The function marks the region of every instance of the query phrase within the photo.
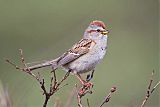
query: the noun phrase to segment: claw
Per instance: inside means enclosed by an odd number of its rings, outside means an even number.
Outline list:
[[[83,84],[83,86],[89,89],[93,87],[93,83],[89,82],[87,82]]]
[[[91,88],[93,88],[93,84],[90,82],[85,82],[81,88],[78,93],[80,97],[84,96],[87,92],[88,93],[92,94]]]
[[[90,93],[91,94],[92,93],[91,89],[93,88],[93,84],[92,83],[88,81],[84,81],[79,74],[76,75],[77,77],[80,81],[82,85],[82,86],[79,91],[78,93],[80,97],[84,96],[86,93]]]

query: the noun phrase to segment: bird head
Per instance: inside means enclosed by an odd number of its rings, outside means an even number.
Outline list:
[[[102,36],[100,37],[104,36],[108,36],[106,35],[110,32],[106,29],[106,25],[101,21],[95,20],[96,21],[92,21],[89,25],[84,34],[84,37],[89,38],[98,37]]]

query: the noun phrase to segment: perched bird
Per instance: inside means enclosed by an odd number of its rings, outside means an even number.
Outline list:
[[[59,57],[53,60],[44,62],[44,63],[39,64],[26,68],[30,71],[40,68],[48,66],[52,66],[52,67],[54,70],[60,67],[64,68],[67,72],[71,72],[75,74],[81,82],[84,85],[86,82],[81,78],[80,74],[90,71],[95,69],[96,65],[101,61],[106,53],[107,47],[107,43],[108,35],[107,35],[109,32],[106,27],[104,23],[101,21],[99,21],[95,20],[90,23],[88,27],[85,31],[82,39],[78,42],[71,48],[69,50]]]

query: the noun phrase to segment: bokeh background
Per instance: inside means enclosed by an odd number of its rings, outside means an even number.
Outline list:
[[[32,77],[16,70],[11,66],[5,62],[5,57],[10,59],[19,65],[19,48],[23,49],[26,60],[29,62],[53,59],[63,53],[82,37],[84,31],[92,20],[102,20],[107,24],[107,28],[110,30],[108,52],[102,63],[98,65],[92,82],[94,83],[93,94],[85,96],[82,101],[86,107],[86,98],[88,98],[92,107],[97,107],[101,102],[112,86],[117,86],[118,90],[112,97],[111,101],[105,106],[114,107],[135,107],[140,106],[145,96],[147,87],[152,70],[155,69],[154,84],[159,80],[160,69],[159,68],[158,57],[160,53],[159,46],[158,27],[158,10],[159,0],[0,0],[0,80],[6,88],[7,87],[12,101],[13,107],[41,107],[44,100],[38,84]],[[64,106],[73,88],[78,82],[74,76],[70,76],[65,83],[69,83],[69,85],[65,87],[53,96],[49,102],[48,107],[53,107],[56,99],[59,99],[62,105]],[[146,107],[160,107],[160,86],[152,95],[147,103]],[[49,84],[49,74],[50,68],[38,70],[48,79]],[[59,69],[57,72],[60,79],[64,74],[63,70]],[[73,103],[73,107],[77,106],[76,96],[74,98]]]

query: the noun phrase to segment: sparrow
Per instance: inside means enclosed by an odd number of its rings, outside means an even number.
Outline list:
[[[88,72],[94,70],[97,64],[103,59],[105,55],[107,50],[107,46],[108,34],[109,32],[105,24],[101,21],[95,20],[90,23],[88,27],[85,31],[82,39],[78,42],[71,48],[59,57],[53,60],[47,61],[43,63],[28,67],[29,68],[25,68],[30,71],[40,68],[48,66],[51,66],[53,70],[55,70],[60,67],[64,68],[66,72],[71,72],[76,75],[82,84],[85,84],[85,81],[81,78],[80,74]]]

